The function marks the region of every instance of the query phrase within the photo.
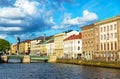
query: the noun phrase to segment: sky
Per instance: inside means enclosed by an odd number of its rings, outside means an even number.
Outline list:
[[[36,37],[42,36],[45,34],[48,36],[60,33],[64,31],[71,30],[77,30],[81,32],[80,26],[81,27],[82,27],[86,25],[91,24],[97,21],[104,20],[104,19],[119,15],[120,13],[120,0],[0,0],[0,38],[2,38],[8,40],[11,44],[17,42],[17,37],[20,37],[21,41],[24,40],[28,39],[32,39]]]

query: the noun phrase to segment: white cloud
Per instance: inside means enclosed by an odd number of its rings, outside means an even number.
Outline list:
[[[22,29],[23,28],[17,27],[0,27],[0,31],[21,31]]]
[[[66,26],[62,25],[57,26],[59,25],[55,25],[51,27],[53,28],[51,29],[62,29]],[[66,27],[68,27],[67,25]]]
[[[25,15],[22,10],[23,9],[10,7],[6,7],[4,8],[0,8],[0,17],[3,18],[14,18],[25,17]]]
[[[19,20],[15,20],[2,18],[0,20],[1,25],[2,23],[11,24],[21,24],[22,22],[22,20],[17,19]]]
[[[71,18],[71,15],[69,14],[66,16],[65,17],[62,23],[62,24],[67,25],[83,25],[87,23],[88,22],[94,21],[98,19],[98,17],[95,13],[91,12],[87,11],[89,10],[84,10],[83,12],[83,16],[81,17]]]
[[[73,18],[72,19],[71,14],[66,14],[65,12],[64,17],[64,18],[60,25],[59,26],[55,24],[56,25],[52,26],[52,29],[59,29],[68,28],[72,26],[72,25],[76,25],[79,26],[79,27],[84,25],[90,22],[94,21],[98,19],[98,17],[96,13],[90,12],[88,10],[84,10],[83,12],[83,16],[81,17],[77,17]]]
[[[59,26],[55,25],[51,27],[53,28],[51,29],[59,29]]]
[[[82,20],[88,22],[89,21],[93,21],[98,19],[98,18],[97,14],[96,14],[92,12],[87,11],[89,10],[85,10],[84,9],[83,14]]]
[[[6,7],[0,8],[0,16],[1,20],[0,18],[0,23],[5,24],[3,23],[8,24],[22,24],[22,21],[20,21],[24,19],[23,18],[25,19],[29,17],[30,16],[35,16],[37,13],[38,9],[37,5],[38,7],[39,3],[34,1],[24,0],[16,0],[15,5],[14,3],[14,7]]]
[[[24,12],[25,12],[29,15],[34,15],[37,11],[37,6],[40,4],[38,2],[32,1],[31,2],[28,0],[17,0],[15,4],[14,5],[19,8],[24,10]]]

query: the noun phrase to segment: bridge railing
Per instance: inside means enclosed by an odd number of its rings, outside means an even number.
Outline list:
[[[25,56],[23,55],[8,55],[7,54],[8,58],[13,59],[21,59]]]

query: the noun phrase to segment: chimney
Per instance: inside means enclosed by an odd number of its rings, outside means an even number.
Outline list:
[[[44,34],[43,41],[47,40],[46,39],[46,34]]]

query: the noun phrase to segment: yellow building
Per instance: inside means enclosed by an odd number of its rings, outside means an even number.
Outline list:
[[[25,46],[25,54],[29,54],[30,52],[30,40],[26,40],[24,44]]]
[[[50,39],[54,36],[47,36],[49,37],[45,37],[45,39],[40,42],[40,54],[43,55],[47,55],[47,53],[48,49],[49,49],[47,45],[48,45],[48,43],[52,40]]]
[[[17,44],[12,44],[11,47],[10,54],[16,54],[17,48]]]
[[[17,53],[21,54],[24,54],[25,52],[25,43],[23,42],[22,41],[19,45],[19,52]]]
[[[62,58],[64,56],[63,47],[64,47],[63,43],[64,45],[63,41],[65,38],[65,33],[62,33],[54,35],[54,43],[55,47],[54,48],[54,52],[57,57],[58,58]]]

